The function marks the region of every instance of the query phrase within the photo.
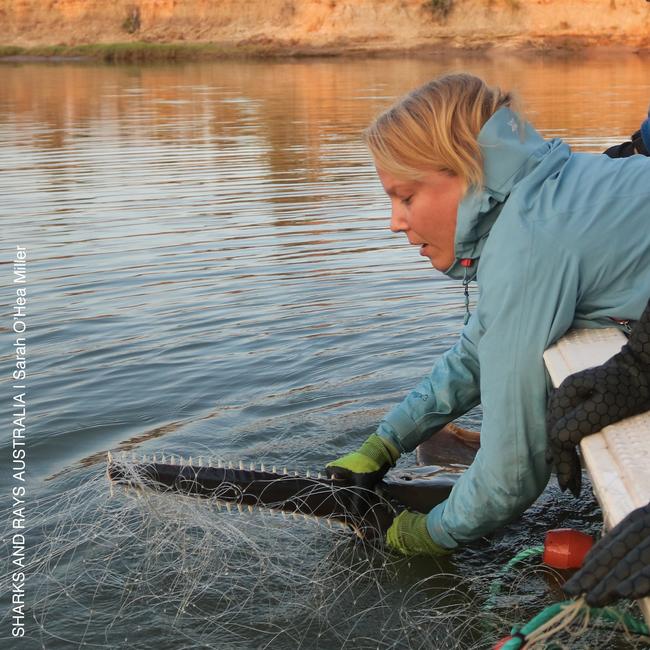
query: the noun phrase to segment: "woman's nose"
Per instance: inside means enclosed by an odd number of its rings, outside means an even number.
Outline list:
[[[391,213],[390,226],[390,230],[395,233],[403,232],[408,228],[408,223],[405,216],[404,211],[398,207],[393,206]]]

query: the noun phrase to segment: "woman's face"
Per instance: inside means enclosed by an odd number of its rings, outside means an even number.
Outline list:
[[[455,260],[454,245],[458,205],[462,199],[464,185],[458,177],[444,172],[432,172],[419,181],[408,181],[402,180],[377,167],[377,173],[385,191],[390,198],[392,208],[390,228],[393,232],[404,232],[411,244],[420,246],[420,254],[430,260],[434,268],[443,272],[449,269]]]

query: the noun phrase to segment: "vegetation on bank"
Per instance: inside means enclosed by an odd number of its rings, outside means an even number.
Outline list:
[[[650,41],[646,24],[650,19],[650,3],[639,0],[611,0],[595,12],[586,10],[596,0],[546,0],[526,3],[522,0],[307,0],[223,0],[209,3],[202,0],[114,0],[108,3],[81,3],[77,0],[46,2],[42,0],[0,0],[0,60],[77,59],[125,63],[188,61],[233,58],[290,58],[295,57],[428,55],[454,52],[496,50],[553,53],[590,49],[630,50],[650,54]]]
[[[55,45],[28,47],[6,46],[0,45],[0,60],[10,60],[23,58],[68,59],[86,59],[112,63],[130,63],[180,61],[192,61],[206,59],[260,57],[295,56],[314,54],[324,55],[328,52],[292,51],[286,48],[280,49],[276,46],[253,44],[221,45],[213,43],[153,43],[141,41],[75,45]]]
[[[326,57],[376,57],[402,55],[415,55],[448,54],[450,50],[445,42],[417,48],[388,46],[382,50],[342,45],[328,46],[295,46],[266,40],[262,42],[223,44],[207,42],[197,43],[159,43],[139,41],[75,45],[46,45],[27,47],[0,44],[0,63],[27,61],[61,61],[80,60],[122,64],[185,62],[232,59],[268,59]],[[589,38],[578,36],[559,36],[553,38],[545,37],[541,43],[530,39],[513,51],[551,55],[567,55],[590,48],[593,44]],[[452,50],[457,53],[462,51],[475,53],[491,49],[494,43],[487,42],[456,47]],[[650,53],[650,47],[642,48],[635,47],[630,49],[637,54]]]

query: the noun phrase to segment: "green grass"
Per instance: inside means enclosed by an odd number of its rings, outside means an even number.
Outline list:
[[[58,57],[81,57],[104,62],[119,63],[141,62],[188,61],[206,59],[276,56],[283,54],[279,49],[267,46],[249,45],[225,46],[212,43],[151,43],[140,41],[118,43],[108,43],[70,46],[66,45],[39,46],[27,48],[0,45],[0,58],[18,56],[51,58]]]
[[[0,57],[13,56],[23,54],[24,48],[13,46],[0,46]]]

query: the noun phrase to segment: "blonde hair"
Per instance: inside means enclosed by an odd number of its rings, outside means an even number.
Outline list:
[[[363,132],[363,138],[379,168],[403,180],[418,180],[431,171],[444,171],[460,177],[466,188],[482,186],[483,174],[482,155],[477,139],[480,130],[487,120],[500,108],[504,106],[515,108],[516,102],[514,96],[496,87],[491,87],[478,77],[465,73],[442,76],[414,90],[376,118],[374,122]]]

